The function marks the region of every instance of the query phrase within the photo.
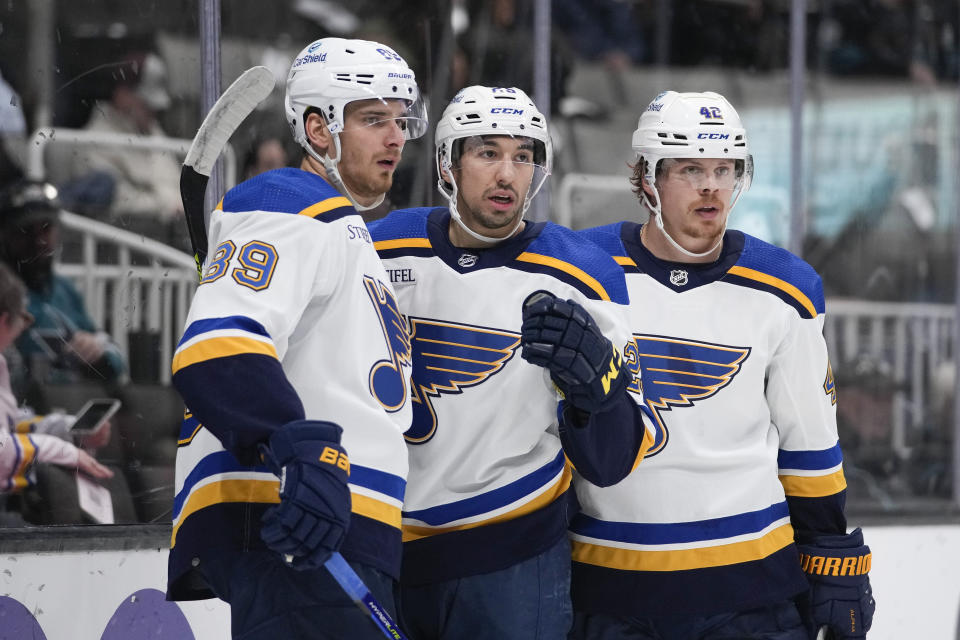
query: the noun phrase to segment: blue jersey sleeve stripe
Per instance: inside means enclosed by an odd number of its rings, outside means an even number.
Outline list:
[[[446,504],[415,511],[404,511],[404,517],[421,521],[433,526],[438,526],[461,519],[482,514],[512,503],[528,495],[541,488],[562,472],[566,463],[564,455],[561,450],[557,456],[549,463],[514,482],[481,495]]]
[[[203,333],[220,330],[231,329],[238,329],[253,334],[269,338],[270,336],[264,327],[258,322],[246,316],[228,316],[204,319],[194,321],[188,326],[179,343],[180,345]]]
[[[786,469],[807,470],[813,471],[831,469],[842,463],[843,457],[839,442],[833,446],[825,450],[802,451],[796,451],[778,450],[778,467],[782,470]]]
[[[351,465],[350,470],[349,483],[381,493],[402,502],[405,494],[405,480],[398,476],[374,469],[357,465]]]
[[[570,528],[571,532],[589,537],[626,543],[651,545],[689,543],[722,539],[760,532],[775,522],[789,516],[789,512],[786,501],[756,511],[724,517],[683,523],[633,523],[601,521],[579,513],[574,519]]]

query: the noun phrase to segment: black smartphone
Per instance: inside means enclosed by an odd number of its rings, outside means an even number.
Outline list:
[[[114,415],[121,405],[121,401],[117,399],[93,399],[87,402],[76,415],[76,420],[71,428],[71,433],[86,433],[93,432]]]

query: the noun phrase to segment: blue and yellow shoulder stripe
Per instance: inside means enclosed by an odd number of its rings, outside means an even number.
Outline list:
[[[740,257],[735,264],[729,268],[722,281],[771,293],[795,309],[802,318],[814,318],[823,313],[825,307],[821,278],[811,266],[801,259],[788,251],[765,242],[744,233],[744,247]]]
[[[629,300],[623,272],[606,251],[567,228],[548,222],[542,231],[509,266],[529,272],[547,273],[577,288],[588,298],[627,304]]]
[[[427,222],[428,216],[435,208],[424,207],[396,210],[382,218],[371,222],[367,225],[376,249],[381,258],[385,259],[408,255],[421,256],[428,256],[434,253],[427,230]]]
[[[357,213],[351,202],[319,175],[293,168],[283,168],[259,174],[228,191],[217,208],[227,212],[268,211],[306,216],[322,222],[331,222]]]

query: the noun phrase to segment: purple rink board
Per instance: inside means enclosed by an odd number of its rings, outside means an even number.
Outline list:
[[[156,589],[142,589],[127,597],[118,607],[104,629],[101,640],[129,640],[133,638],[156,640],[195,640],[195,636],[179,606],[173,602],[166,601],[164,594]]]
[[[0,596],[0,640],[47,640],[39,624],[31,613],[22,604],[11,598],[4,596]]]

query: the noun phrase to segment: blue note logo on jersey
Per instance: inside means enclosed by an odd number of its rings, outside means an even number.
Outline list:
[[[520,334],[477,326],[410,317],[410,335],[413,347],[413,422],[405,437],[410,444],[421,444],[431,440],[438,426],[432,399],[444,394],[460,394],[465,389],[482,383],[501,370],[513,356],[520,343]]]
[[[389,358],[375,363],[369,374],[369,386],[371,394],[379,401],[386,411],[393,412],[400,410],[404,405],[408,396],[407,378],[404,367],[409,367],[411,362],[411,341],[402,315],[399,311],[396,299],[392,291],[383,283],[368,276],[364,276],[363,281],[370,299],[378,315],[387,346]]]
[[[738,373],[751,352],[750,347],[738,347],[708,343],[665,336],[634,334],[634,339],[624,347],[623,359],[635,378],[629,390],[643,394],[645,402],[656,419],[656,431],[654,443],[645,455],[649,457],[662,451],[670,437],[664,414],[674,408],[688,407],[699,401],[712,396],[728,385]]]

